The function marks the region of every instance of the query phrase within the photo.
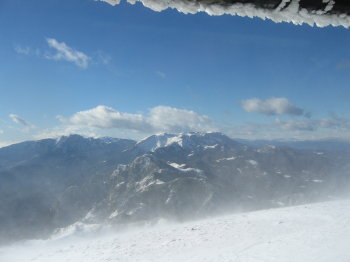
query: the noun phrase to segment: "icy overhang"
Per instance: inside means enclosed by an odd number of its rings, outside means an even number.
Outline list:
[[[186,14],[194,14],[200,12],[204,12],[210,15],[216,16],[223,15],[236,15],[244,17],[258,17],[262,19],[269,19],[275,22],[290,22],[297,25],[308,24],[311,26],[325,27],[330,25],[335,26],[342,26],[348,28],[350,25],[350,0],[238,0],[150,0],[126,0],[133,5],[137,2],[142,2],[143,5],[155,11],[162,11],[168,8],[172,8]],[[121,0],[99,0],[114,5],[119,4]]]

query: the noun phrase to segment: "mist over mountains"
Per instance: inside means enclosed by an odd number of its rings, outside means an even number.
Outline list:
[[[335,198],[347,192],[349,188],[350,145],[342,141],[298,142],[236,141],[220,133],[155,134],[138,142],[126,139],[104,138],[87,138],[77,135],[52,139],[25,142],[0,149],[0,243],[18,240],[49,237],[52,233],[75,223],[86,225],[95,224],[107,224],[118,225],[156,221],[161,218],[180,221],[233,211],[242,211],[284,206]]]

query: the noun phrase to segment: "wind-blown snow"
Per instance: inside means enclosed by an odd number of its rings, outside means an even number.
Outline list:
[[[247,162],[254,166],[258,165],[258,162],[254,160],[248,160]]]
[[[155,11],[159,12],[169,8],[176,9],[180,12],[187,14],[194,14],[200,12],[204,12],[210,15],[217,16],[226,14],[231,15],[236,15],[244,17],[258,17],[264,20],[269,19],[275,22],[291,22],[294,24],[300,25],[305,23],[311,26],[325,27],[329,25],[336,26],[343,26],[347,28],[350,26],[350,16],[346,14],[334,14],[328,13],[334,8],[334,1],[332,0],[328,1],[324,10],[312,11],[300,7],[300,0],[283,0],[277,8],[272,10],[259,8],[249,3],[237,3],[231,4],[225,3],[221,4],[217,2],[208,1],[178,0],[126,0],[130,3],[133,4],[139,1],[145,6]],[[116,5],[120,3],[120,0],[100,0],[108,3],[112,5]]]
[[[204,262],[215,261],[226,262],[230,261],[243,262],[335,262],[350,262],[350,251],[349,247],[350,239],[350,200],[329,202],[278,209],[273,209],[214,218],[182,224],[164,224],[149,228],[140,228],[133,230],[106,235],[96,234],[69,237],[46,241],[33,241],[7,247],[0,248],[0,262],[62,262],[103,262],[107,261],[160,262],[180,261],[185,262]]]

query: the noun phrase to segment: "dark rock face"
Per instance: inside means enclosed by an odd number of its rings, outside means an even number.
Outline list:
[[[34,142],[27,142],[0,149],[0,240],[5,241],[27,238],[38,238],[48,236],[55,230],[79,221],[85,223],[108,223],[115,224],[157,220],[163,218],[181,221],[218,213],[223,211],[248,210],[296,204],[335,197],[349,188],[349,151],[315,150],[300,150],[282,146],[267,145],[251,146],[237,142],[219,133],[189,133],[180,135],[165,134],[152,136],[137,143],[131,140],[113,139],[95,139],[76,136],[64,137],[58,140],[51,139]]]

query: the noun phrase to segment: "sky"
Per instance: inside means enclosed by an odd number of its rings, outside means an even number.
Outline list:
[[[131,4],[123,2],[115,6],[100,1],[88,0],[1,0],[0,8],[0,146],[27,140],[34,140],[76,133],[88,136],[107,136],[138,139],[151,134],[165,132],[172,133],[194,131],[202,132],[213,131],[222,132],[234,138],[257,139],[312,139],[335,138],[350,139],[350,29],[329,26],[323,28],[287,23],[277,23],[267,20],[226,15],[220,16],[210,16],[204,13],[184,14],[172,9],[157,12],[144,7],[141,3]]]

